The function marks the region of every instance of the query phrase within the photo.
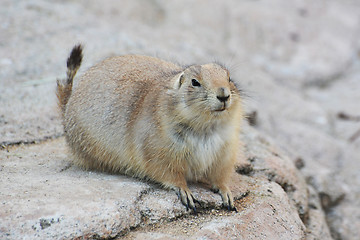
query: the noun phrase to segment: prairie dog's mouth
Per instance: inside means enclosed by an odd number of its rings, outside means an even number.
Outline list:
[[[224,105],[220,107],[215,109],[215,110],[212,111],[216,112],[222,112],[226,110],[228,108]]]
[[[219,109],[216,109],[213,111],[217,112],[221,112],[227,109],[224,107],[223,107]]]
[[[215,112],[220,112],[224,111],[228,108],[228,104],[225,103],[213,110]]]

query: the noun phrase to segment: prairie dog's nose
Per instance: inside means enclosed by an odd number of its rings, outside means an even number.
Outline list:
[[[228,88],[220,87],[217,92],[217,99],[222,102],[224,102],[228,101],[228,100],[230,96],[230,90]]]

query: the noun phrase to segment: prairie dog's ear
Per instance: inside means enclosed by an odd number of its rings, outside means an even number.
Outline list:
[[[183,83],[185,79],[184,74],[184,72],[181,72],[181,73],[175,76],[174,79],[175,77],[174,84],[174,89],[179,89]]]

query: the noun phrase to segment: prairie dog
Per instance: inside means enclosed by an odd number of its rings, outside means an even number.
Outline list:
[[[159,183],[164,187],[176,190],[183,204],[196,212],[195,200],[187,185],[187,181],[197,181],[205,178],[221,196],[225,207],[235,211],[232,194],[227,185],[236,160],[239,144],[240,125],[243,116],[240,92],[231,80],[227,69],[219,64],[213,63],[202,65],[181,66],[152,57],[135,55],[127,55],[108,58],[87,70],[77,81],[77,86],[72,89],[73,79],[82,62],[82,45],[77,45],[73,49],[67,61],[67,79],[57,82],[57,94],[59,106],[62,111],[64,129],[67,142],[70,147],[76,163],[84,168],[118,172],[132,176],[149,179]]]

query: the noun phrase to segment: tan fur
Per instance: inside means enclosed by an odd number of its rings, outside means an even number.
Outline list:
[[[208,179],[215,189],[219,190],[225,206],[234,209],[231,193],[227,186],[235,162],[239,144],[239,135],[242,112],[241,98],[238,90],[229,79],[229,71],[215,63],[184,67],[152,57],[131,55],[109,58],[89,69],[78,81],[77,87],[71,91],[71,85],[58,85],[58,94],[59,104],[64,113],[64,128],[67,141],[78,164],[88,169],[97,169],[114,172],[119,172],[133,176],[150,179],[160,183],[164,186],[178,190],[182,203],[195,209],[194,199],[187,186],[187,181],[196,181],[203,178]],[[192,86],[192,79],[196,79],[202,86]],[[217,98],[229,96],[225,103]]]
[[[60,109],[62,114],[64,114],[66,105],[68,101],[72,91],[72,84],[64,85],[58,79],[57,86],[56,94],[58,101],[58,105]]]

